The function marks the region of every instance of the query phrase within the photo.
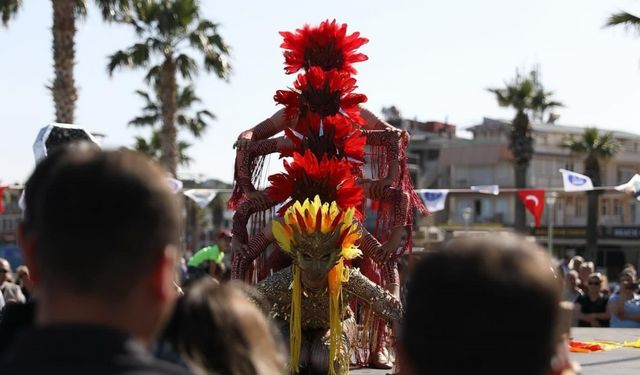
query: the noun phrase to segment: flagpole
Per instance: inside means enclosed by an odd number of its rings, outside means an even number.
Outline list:
[[[546,202],[548,206],[548,229],[547,248],[550,256],[553,256],[553,229],[555,212],[554,207],[557,199],[558,193],[553,190],[546,198]]]

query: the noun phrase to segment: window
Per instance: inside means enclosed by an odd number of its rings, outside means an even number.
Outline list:
[[[573,161],[567,161],[564,166],[564,169],[571,171],[574,171],[574,165]]]
[[[576,209],[575,214],[577,217],[581,217],[585,215],[584,199],[582,198],[577,198],[575,202],[576,202]]]
[[[438,149],[430,149],[432,150],[427,150],[426,155],[427,160],[437,160],[439,157],[440,150]]]
[[[476,217],[480,217],[482,214],[482,201],[478,199],[474,201],[474,212]]]
[[[601,215],[605,216],[608,215],[608,206],[609,200],[607,200],[603,199],[602,201],[601,199],[601,207],[600,205],[601,211]]]
[[[613,214],[616,215],[622,215],[623,213],[622,203],[620,200],[616,200],[614,201]]]

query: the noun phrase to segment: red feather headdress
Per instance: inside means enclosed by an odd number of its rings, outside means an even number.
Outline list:
[[[308,118],[310,114],[314,114],[325,120],[331,121],[335,117],[346,117],[354,123],[359,125],[365,123],[360,114],[359,104],[366,102],[367,98],[364,94],[352,93],[357,88],[356,80],[347,73],[335,70],[325,71],[317,67],[313,67],[307,73],[299,74],[294,84],[294,89],[284,90],[278,90],[274,96],[276,102],[285,106],[285,114],[289,119],[298,120],[294,130],[304,134],[313,122],[313,115]],[[315,126],[319,126],[319,122],[315,122]]]
[[[319,26],[314,27],[307,25],[293,32],[279,32],[283,39],[281,46],[284,50],[285,64],[285,70],[288,75],[303,69],[307,70],[314,66],[327,70],[335,69],[352,74],[357,73],[352,64],[368,60],[367,55],[355,52],[358,48],[367,43],[368,39],[361,37],[359,31],[347,35],[347,24],[339,24],[335,21],[324,20]]]
[[[356,184],[355,176],[351,172],[351,166],[348,161],[327,157],[326,154],[319,160],[313,152],[307,150],[304,154],[294,153],[292,163],[284,161],[285,173],[274,174],[269,177],[270,185],[266,190],[268,197],[279,202],[291,198],[291,202],[303,201],[309,197],[318,195],[323,202],[331,202],[335,201],[340,208],[359,207],[364,197],[363,189]],[[288,205],[281,208],[281,212],[286,211]]]

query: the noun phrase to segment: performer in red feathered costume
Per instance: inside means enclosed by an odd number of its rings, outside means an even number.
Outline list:
[[[357,89],[353,64],[367,60],[367,56],[356,50],[369,41],[356,32],[347,35],[347,25],[328,20],[315,27],[307,25],[293,32],[282,32],[286,74],[299,73],[292,89],[277,91],[273,100],[285,107],[266,120],[240,134],[236,143],[235,188],[228,205],[237,211],[234,215],[232,253],[232,277],[256,282],[286,266],[290,261],[275,245],[267,257],[267,251],[274,239],[264,213],[281,204],[277,214],[281,216],[293,202],[311,199],[317,194],[323,202],[336,202],[340,208],[356,207],[356,219],[362,220],[367,199],[378,202],[375,232],[370,234],[361,224],[362,234],[358,245],[364,256],[358,263],[363,274],[398,297],[399,291],[397,260],[411,245],[411,233],[414,208],[425,215],[427,209],[413,190],[406,165],[406,151],[409,139],[408,133],[383,121],[362,106],[367,99],[365,95],[353,92]],[[368,322],[372,329],[370,343],[374,353],[368,358],[358,358],[362,365],[370,362],[375,367],[391,368],[385,353],[389,331],[383,322]],[[265,190],[256,189],[256,183],[262,180],[263,157],[273,153],[293,160],[284,162],[285,172],[268,177],[270,184]],[[364,178],[364,163],[369,163],[372,178]],[[365,145],[370,146],[371,153],[365,156]],[[407,238],[404,246],[400,246],[406,230]],[[246,227],[251,218],[251,236]]]

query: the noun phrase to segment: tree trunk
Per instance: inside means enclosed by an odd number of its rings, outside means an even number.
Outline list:
[[[52,93],[54,102],[56,121],[63,123],[74,123],[74,117],[75,103],[77,99],[77,93],[74,80],[73,72],[75,61],[74,39],[76,30],[75,25],[75,14],[74,10],[75,4],[75,0],[52,0],[53,12],[53,25],[52,30],[53,38],[54,76],[53,85],[49,88]]]
[[[590,191],[587,191],[587,210],[586,245],[587,256],[592,259],[596,259],[598,246],[597,244],[598,236],[599,196],[601,191],[594,190]],[[594,187],[601,185],[600,168],[598,159],[596,157],[589,155],[585,161],[585,175],[591,178]]]
[[[519,109],[513,121],[509,147],[513,155],[515,188],[522,189],[527,187],[527,172],[533,153],[533,139],[531,135],[528,115]],[[516,193],[514,197],[515,205],[515,215],[514,226],[517,231],[523,233],[526,231],[526,214],[524,206]]]
[[[515,208],[515,214],[514,227],[516,231],[522,233],[526,232],[526,212],[525,207],[522,201],[519,197],[517,193],[514,194]],[[514,164],[515,187],[520,188],[525,188],[527,183],[526,184],[527,176],[527,167],[519,164]]]
[[[160,94],[162,118],[162,126],[160,134],[161,155],[160,160],[161,164],[175,177],[176,176],[178,160],[176,119],[177,103],[176,65],[171,56],[166,56],[161,68],[160,79]]]

